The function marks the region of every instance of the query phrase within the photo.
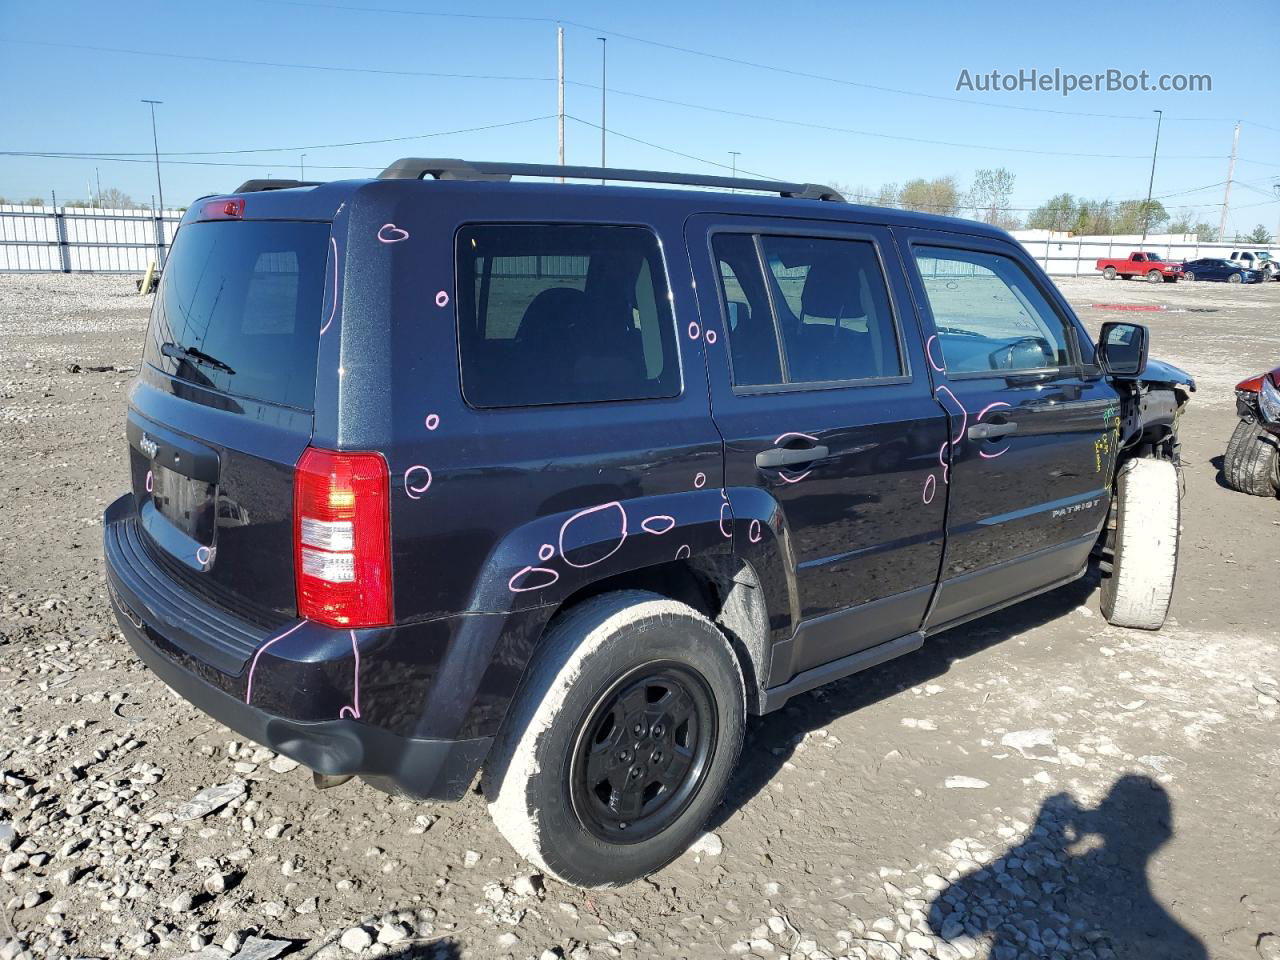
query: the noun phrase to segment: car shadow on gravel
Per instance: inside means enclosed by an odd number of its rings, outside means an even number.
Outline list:
[[[1043,801],[1035,823],[1023,840],[998,859],[956,879],[938,893],[929,907],[928,924],[935,936],[949,942],[965,938],[992,937],[992,960],[1010,960],[1029,955],[1044,956],[1057,951],[1074,957],[1084,951],[1121,958],[1160,958],[1164,960],[1206,960],[1208,953],[1203,942],[1180,924],[1153,896],[1148,875],[1149,859],[1174,836],[1172,801],[1165,788],[1146,776],[1131,774],[1118,778],[1096,808],[1083,807],[1068,793],[1058,793]]]
[[[914,686],[921,685],[947,673],[951,664],[1064,616],[1088,601],[1098,584],[1098,574],[1092,567],[1087,575],[1072,584],[928,639],[920,650],[793,698],[782,710],[767,715],[750,717],[741,758],[720,806],[712,816],[708,829],[719,827],[772,781],[808,733],[825,727],[837,719]]]

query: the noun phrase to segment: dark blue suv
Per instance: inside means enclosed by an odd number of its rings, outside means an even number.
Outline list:
[[[1184,372],[1148,359],[1145,327],[1108,323],[1096,347],[1053,284],[1010,236],[984,224],[846,204],[828,187],[623,170],[404,159],[373,180],[315,184],[257,181],[189,208],[164,269],[127,418],[132,487],[104,515],[108,583],[120,625],[140,657],[175,690],[235,730],[309,766],[322,786],[351,776],[415,798],[459,799],[479,774],[497,824],[518,852],[561,879],[584,886],[622,883],[656,870],[686,848],[718,801],[740,751],[746,714],[773,711],[797,694],[916,649],[932,634],[1076,579],[1098,558],[1104,612],[1113,623],[1152,629],[1162,624],[1174,581],[1179,521],[1177,418],[1194,385]],[[701,187],[697,190],[545,182],[563,176]]]

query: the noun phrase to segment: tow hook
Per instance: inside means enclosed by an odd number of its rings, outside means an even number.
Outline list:
[[[313,783],[316,788],[322,790],[339,786],[352,779],[352,775],[342,775],[336,776],[323,774],[313,771]]]

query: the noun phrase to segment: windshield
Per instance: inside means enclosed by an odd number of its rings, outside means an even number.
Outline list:
[[[153,308],[144,361],[171,375],[225,393],[306,409],[313,407],[315,370],[330,225],[310,222],[219,221],[187,224],[177,233]]]

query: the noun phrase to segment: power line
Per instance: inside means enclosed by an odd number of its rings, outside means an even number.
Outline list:
[[[610,135],[633,142],[667,153],[719,168],[733,170],[766,180],[778,180],[770,175],[753,171],[740,167],[735,168],[728,164],[687,153],[620,132],[612,126],[608,126],[607,131]],[[566,113],[567,118],[599,131],[600,125]]]
[[[298,0],[266,0],[277,5],[314,9],[326,9],[362,13],[378,13],[449,19],[561,24],[587,31],[671,51],[721,62],[790,76],[897,95],[990,108],[1076,117],[1149,121],[1149,116],[1078,111],[978,100],[879,85],[716,53],[608,29],[599,26],[563,18],[426,11],[327,3],[315,3]],[[1233,122],[1235,118],[1195,117],[1169,117],[1188,122]]]
[[[1146,159],[1146,155],[1108,154],[1042,150],[1023,147],[999,146],[890,134],[742,111],[662,97],[612,87],[610,93],[662,104],[758,121],[892,141],[994,152],[1092,159]],[[511,75],[454,74],[446,73],[297,63],[212,57],[205,55],[149,51],[52,42],[4,39],[0,41],[130,55],[281,68],[428,77],[533,82],[554,82],[555,78]],[[1169,155],[1168,160],[1196,160],[1221,159],[1218,155]],[[582,81],[566,81],[569,85],[598,91],[600,85]],[[214,155],[218,151],[193,151],[183,155]],[[1280,166],[1242,158],[1242,162],[1253,162],[1268,166]],[[279,3],[293,3],[295,0],[272,0]],[[464,16],[482,18],[480,14]]]

